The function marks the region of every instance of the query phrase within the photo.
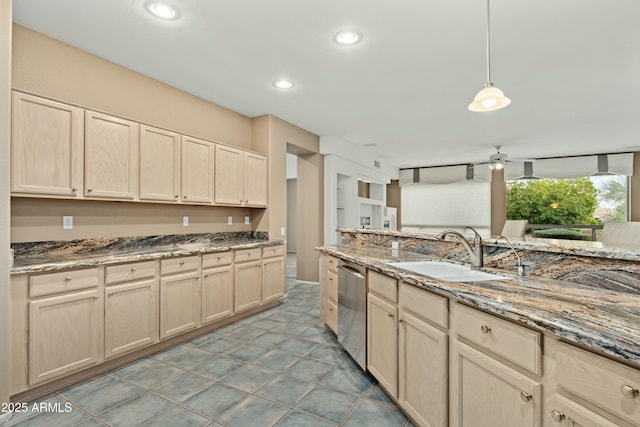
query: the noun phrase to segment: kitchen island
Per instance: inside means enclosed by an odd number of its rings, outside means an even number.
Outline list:
[[[570,420],[581,425],[640,425],[640,402],[637,397],[640,383],[640,295],[638,283],[639,253],[630,249],[579,248],[546,247],[538,242],[512,243],[518,252],[534,252],[541,268],[544,256],[565,259],[565,276],[590,279],[583,283],[543,276],[554,269],[546,269],[537,276],[530,267],[525,278],[514,274],[515,258],[509,246],[493,243],[485,244],[485,271],[499,275],[505,279],[462,283],[439,280],[395,267],[392,263],[431,260],[468,264],[467,252],[453,241],[441,241],[429,236],[383,231],[340,230],[339,246],[321,248],[326,266],[330,259],[347,261],[366,267],[369,282],[368,339],[380,342],[380,331],[387,331],[384,340],[398,345],[397,354],[382,356],[380,346],[369,344],[368,367],[390,396],[420,425],[468,425],[472,421],[485,425],[553,425]],[[418,307],[410,302],[420,298],[416,290],[440,299],[436,305]],[[434,378],[434,345],[442,359],[439,371],[449,381]],[[578,273],[582,270],[606,272],[615,281]],[[383,295],[371,287],[371,280],[390,284]],[[429,317],[435,307],[447,307],[439,322]],[[430,360],[428,372],[415,360]],[[495,387],[493,398],[482,391],[486,387]],[[416,323],[432,334],[417,334]],[[442,398],[433,400],[434,383]],[[400,250],[391,250],[391,242],[398,242]],[[501,418],[506,412],[514,419]],[[509,264],[509,269],[494,268]],[[378,314],[386,312],[388,320]],[[522,260],[532,259],[529,253]]]

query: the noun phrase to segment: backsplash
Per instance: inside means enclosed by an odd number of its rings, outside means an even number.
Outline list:
[[[600,248],[596,250],[570,246],[530,244],[526,242],[512,242],[525,266],[526,275],[543,277],[567,281],[617,292],[640,294],[640,251],[636,250],[608,248]],[[429,236],[423,236],[413,233],[405,233],[381,231],[340,230],[340,246],[374,246],[391,248],[391,242],[398,242],[399,249],[461,263],[469,263],[468,254],[462,245],[453,241],[441,241]],[[511,249],[505,246],[484,241],[484,267],[516,272],[516,258]]]

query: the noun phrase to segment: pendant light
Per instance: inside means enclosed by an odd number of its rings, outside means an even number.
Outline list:
[[[510,104],[511,100],[509,98],[505,97],[503,92],[495,86],[491,80],[490,67],[490,0],[487,0],[487,38],[486,36],[487,45],[486,53],[487,59],[487,81],[485,84],[485,88],[478,92],[473,101],[468,107],[469,110],[476,112],[494,111],[505,107]]]

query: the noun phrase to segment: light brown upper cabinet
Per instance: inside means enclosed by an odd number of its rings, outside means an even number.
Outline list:
[[[82,159],[84,122],[82,109],[18,92],[13,92],[12,137],[12,173],[11,192],[20,193],[62,196],[72,198],[82,197],[82,179],[83,163]]]
[[[144,125],[140,125],[140,187],[139,196],[141,200],[170,201],[176,202],[179,198],[180,186],[180,136],[176,133]]]
[[[266,206],[267,192],[267,166],[266,157],[259,154],[247,152],[240,149],[216,144],[215,179],[216,184],[215,191],[215,203],[219,204],[245,206]]]
[[[85,196],[89,197],[132,200],[137,198],[138,176],[138,160],[139,124],[112,116],[91,111],[85,111]]]
[[[220,145],[216,145],[215,153],[215,203],[219,204],[236,205],[242,205],[244,200],[243,175],[244,151],[231,147]]]
[[[267,206],[267,159],[264,155],[246,152],[245,157],[244,204],[248,206]]]
[[[214,144],[208,141],[198,139],[192,137],[182,136],[182,198],[182,202],[205,203],[209,204],[213,202],[213,184],[214,176],[213,172],[214,158]]]

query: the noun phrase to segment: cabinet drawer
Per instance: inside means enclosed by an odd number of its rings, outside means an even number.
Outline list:
[[[559,342],[556,355],[557,367],[557,385],[579,396],[593,404],[621,417],[635,425],[640,423],[640,397],[637,392],[640,388],[640,371],[564,343]]]
[[[368,290],[376,294],[385,298],[393,303],[397,303],[397,287],[398,283],[397,279],[369,270],[368,273]]]
[[[326,288],[327,296],[332,299],[336,302],[338,301],[338,277],[336,273],[329,271],[326,276],[327,280],[326,284]]]
[[[419,289],[411,285],[401,282],[399,292],[399,303],[401,308],[409,311],[418,317],[428,321],[446,329],[449,325],[449,320],[448,299],[424,290]]]
[[[338,258],[331,256],[327,256],[327,263],[326,268],[331,271],[332,271],[337,274],[337,267],[339,263],[339,262]]]
[[[29,297],[36,297],[58,293],[94,287],[98,287],[98,275],[96,269],[83,269],[85,270],[66,271],[29,277]]]
[[[235,262],[237,263],[258,260],[260,260],[261,256],[261,248],[254,248],[250,249],[239,250],[235,252]]]
[[[326,323],[333,332],[337,334],[338,328],[338,306],[328,299],[326,309]]]
[[[200,267],[200,264],[198,256],[188,256],[190,257],[185,257],[165,259],[161,261],[161,275],[171,274],[196,270]]]
[[[223,252],[221,253],[216,253],[206,254],[202,256],[202,268],[206,268],[213,267],[229,265],[233,262],[233,252]]]
[[[541,342],[541,334],[526,328],[483,312],[458,304],[457,305],[454,319],[455,329],[458,335],[497,355],[502,357],[509,361],[538,375],[542,375]]]
[[[105,284],[109,285],[115,283],[153,277],[156,275],[156,267],[155,261],[146,261],[148,262],[143,262],[111,266],[107,266],[105,269]]]
[[[269,258],[273,257],[284,256],[285,252],[283,244],[282,246],[265,247],[263,250],[262,254],[263,258]]]

